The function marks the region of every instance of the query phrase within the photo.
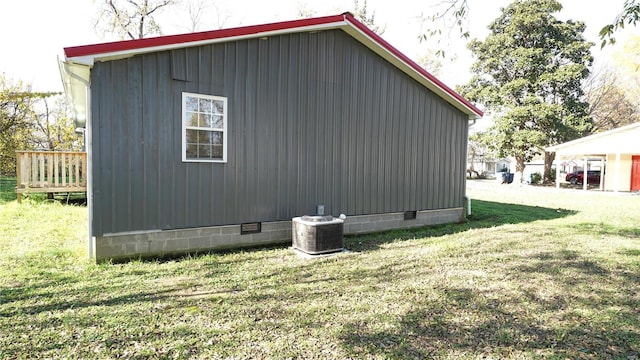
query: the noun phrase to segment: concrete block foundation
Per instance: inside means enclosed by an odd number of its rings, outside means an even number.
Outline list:
[[[93,256],[97,262],[138,258],[145,258],[229,249],[291,242],[292,236],[292,221],[264,222],[259,233],[241,234],[241,225],[232,225],[173,230],[163,230],[110,234],[93,238]],[[405,220],[404,212],[353,216],[348,216],[344,223],[344,234],[359,234],[459,222],[464,221],[464,208],[445,209],[417,211],[415,219]]]

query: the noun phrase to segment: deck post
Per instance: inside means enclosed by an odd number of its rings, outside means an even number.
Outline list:
[[[16,157],[16,166],[17,164],[16,173],[17,179],[16,184],[17,202],[21,205],[22,195],[18,190],[18,186],[19,188],[21,186],[22,172],[22,168],[21,164],[22,160],[22,154],[19,152],[17,152]]]

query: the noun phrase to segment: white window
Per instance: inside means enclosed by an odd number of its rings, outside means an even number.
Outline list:
[[[189,93],[182,93],[182,160],[186,162],[226,162],[227,158],[227,98],[223,97]]]

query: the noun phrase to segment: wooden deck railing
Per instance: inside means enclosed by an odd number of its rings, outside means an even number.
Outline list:
[[[32,193],[79,192],[86,192],[87,157],[85,152],[18,151],[17,152],[17,183],[16,190],[18,202],[21,202],[21,194],[30,192]]]

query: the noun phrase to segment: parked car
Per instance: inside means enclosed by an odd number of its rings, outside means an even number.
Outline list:
[[[580,170],[581,171],[577,171],[570,173],[568,173],[564,179],[572,184],[583,184],[584,171]],[[600,180],[601,172],[598,170],[587,170],[587,178],[588,184],[599,184]]]

